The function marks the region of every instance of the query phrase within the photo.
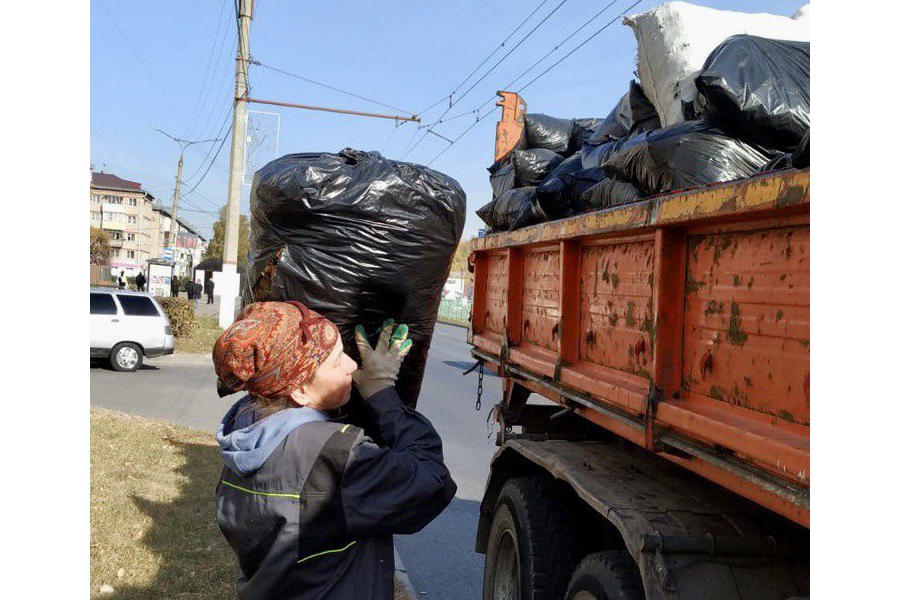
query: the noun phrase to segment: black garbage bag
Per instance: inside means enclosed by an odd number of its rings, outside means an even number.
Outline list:
[[[345,149],[338,153],[306,153],[286,155],[265,165],[256,173],[251,190],[250,205],[252,221],[248,265],[248,285],[244,292],[244,303],[262,300],[297,300],[332,320],[339,328],[346,352],[356,359],[355,324],[361,324],[373,335],[387,317],[408,325],[413,346],[402,367],[395,387],[406,405],[416,406],[444,282],[465,222],[465,193],[454,179],[423,166],[389,160],[376,153]]]
[[[601,165],[608,175],[633,184],[644,194],[649,195],[747,177],[757,172],[769,158],[750,144],[729,137],[716,127],[704,121],[687,121],[665,128],[640,134],[627,139],[619,149],[609,155]]]
[[[765,172],[781,170],[791,168],[793,167],[792,158],[792,154],[784,152],[779,152],[772,158],[765,163],[759,168],[759,172]]]
[[[793,166],[798,169],[806,168],[810,166],[810,131],[808,128],[797,148],[794,152],[791,159]]]
[[[582,170],[582,159],[580,151],[562,160],[542,181],[546,182],[552,178],[565,173],[573,173]]]
[[[587,143],[596,146],[624,138],[634,133],[654,130],[660,128],[660,121],[657,111],[647,98],[639,84],[632,80],[628,91],[603,121],[594,127],[592,135],[588,138]]]
[[[525,149],[545,149],[562,154],[568,151],[574,122],[570,119],[562,119],[543,114],[525,114]]]
[[[493,231],[510,231],[545,221],[547,217],[541,210],[535,200],[535,187],[524,187],[508,190],[475,212]]]
[[[577,118],[573,120],[572,134],[570,138],[569,151],[570,154],[579,151],[584,144],[594,132],[595,128],[601,124],[604,120],[603,118]]]
[[[534,149],[519,150],[512,152],[512,161],[514,168],[517,187],[534,186],[539,185],[544,178],[563,161],[563,156],[551,150],[538,148]]]
[[[637,188],[630,183],[613,178],[606,178],[588,189],[583,196],[583,199],[586,204],[596,209],[604,209],[632,203],[641,200],[644,196]]]
[[[582,167],[586,169],[600,167],[609,156],[623,147],[631,137],[623,137],[623,138],[607,142],[597,145],[586,143],[582,146],[581,152],[582,162]]]
[[[698,95],[696,101],[698,117],[714,122],[731,135],[768,149],[792,152],[809,128],[810,97],[809,76],[810,44],[806,42],[776,40],[741,34],[729,37],[710,54],[696,80]]]
[[[591,169],[581,169],[576,172],[560,173],[556,176],[550,177],[536,189],[537,202],[543,213],[547,215],[549,219],[556,219],[568,217],[583,212],[587,205],[584,195],[591,187],[607,177],[601,167]]]
[[[515,187],[515,172],[511,160],[508,156],[506,159],[496,162],[487,169],[490,174],[490,182],[493,192],[493,198],[497,198],[504,192]]]

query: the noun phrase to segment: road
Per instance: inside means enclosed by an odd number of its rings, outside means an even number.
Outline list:
[[[485,372],[483,409],[478,413],[474,410],[477,372],[463,378],[462,373],[472,362],[463,328],[438,323],[432,342],[418,409],[432,421],[443,439],[445,460],[459,489],[451,504],[437,519],[418,534],[395,537],[395,544],[404,562],[413,586],[423,599],[456,600],[479,600],[484,557],[473,551],[478,508],[494,447],[495,423],[490,433],[487,418],[490,408],[500,395],[499,379]],[[91,404],[158,419],[163,419],[201,430],[214,432],[231,399],[220,399],[215,392],[215,378],[209,355],[175,355],[147,360],[143,369],[135,373],[118,373],[95,363],[91,369]]]

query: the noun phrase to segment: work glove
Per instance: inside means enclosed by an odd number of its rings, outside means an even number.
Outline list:
[[[402,362],[412,346],[412,340],[407,339],[408,333],[408,327],[404,324],[399,325],[394,332],[394,319],[387,319],[382,326],[376,348],[373,350],[362,326],[357,325],[355,329],[355,336],[361,360],[360,368],[353,375],[353,380],[363,398],[368,399],[376,393],[395,384]]]

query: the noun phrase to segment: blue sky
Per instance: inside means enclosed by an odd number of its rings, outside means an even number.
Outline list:
[[[230,121],[227,117],[233,90],[235,31],[233,0],[149,1],[91,0],[91,160],[94,167],[139,182],[163,204],[170,205],[179,149],[151,126],[191,139],[214,138]],[[415,113],[448,95],[541,1],[531,0],[517,4],[463,0],[444,2],[383,1],[379,2],[309,0],[297,1],[257,0],[250,38],[251,56],[260,62],[351,91]],[[603,32],[522,92],[530,111],[565,117],[605,116],[626,89],[635,69],[635,44],[632,32],[617,19]],[[279,153],[340,150],[345,147],[382,151],[391,158],[400,159],[418,132],[414,123],[396,128],[393,121],[256,105],[249,108],[281,114]],[[446,115],[451,116],[473,110],[525,70],[607,3],[603,0],[569,0]],[[492,162],[494,130],[499,111],[481,121],[431,166],[459,180],[469,198],[465,237],[474,235],[483,224],[473,212],[491,198],[486,168]],[[180,206],[186,219],[207,235],[227,195],[228,139],[202,181],[201,177],[219,144],[194,145],[185,155],[184,192],[199,184]],[[252,97],[375,112],[393,111],[259,67],[250,67]],[[620,0],[572,40],[560,48],[517,85],[523,84],[623,11],[634,0]],[[700,1],[694,3],[726,9],[792,15],[803,1]],[[430,134],[407,156],[407,161],[426,164],[448,145]],[[474,122],[474,114],[434,127],[440,134],[453,139]],[[548,0],[506,46],[511,47],[561,0]],[[506,52],[504,48],[457,92],[457,97]],[[448,105],[447,100],[423,114],[424,123],[438,118]],[[660,3],[646,0],[628,13],[642,12]],[[244,186],[242,211],[248,212],[249,186]]]

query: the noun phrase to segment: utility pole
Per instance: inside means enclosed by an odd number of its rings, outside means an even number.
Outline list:
[[[247,118],[247,71],[250,60],[249,43],[249,35],[253,9],[253,0],[239,0],[238,29],[238,52],[236,62],[235,92],[233,110],[232,139],[230,154],[230,172],[228,190],[228,199],[225,216],[225,231],[222,272],[215,282],[215,293],[220,296],[219,325],[225,329],[233,323],[235,316],[235,304],[239,289],[239,276],[237,272],[237,261],[240,215],[240,204],[242,191]]]
[[[184,156],[186,149],[195,144],[216,142],[222,139],[192,140],[187,140],[173,136],[166,132],[158,128],[152,128],[156,131],[164,135],[178,144],[181,150],[179,158],[173,196],[171,220],[172,222],[170,229],[166,233],[164,245],[173,245],[173,252],[177,246],[178,224],[177,215],[178,203],[180,196],[180,190],[182,179]]]

